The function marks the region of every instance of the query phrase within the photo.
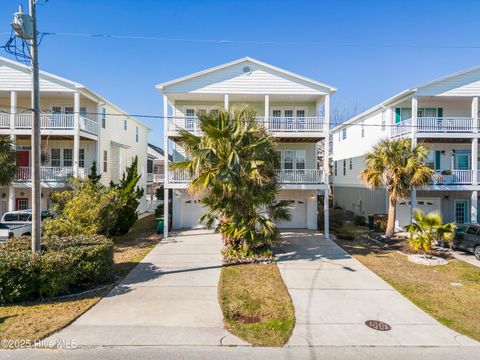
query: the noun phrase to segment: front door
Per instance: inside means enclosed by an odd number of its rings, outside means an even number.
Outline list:
[[[17,166],[20,167],[29,167],[29,160],[30,158],[29,151],[25,150],[19,150],[21,151],[17,151]]]
[[[460,224],[462,224],[468,222],[468,200],[455,200],[454,203],[455,219],[455,223]]]

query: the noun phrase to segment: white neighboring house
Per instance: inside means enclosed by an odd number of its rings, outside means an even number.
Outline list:
[[[388,198],[385,190],[368,190],[359,179],[359,174],[364,165],[364,155],[382,138],[410,137],[414,143],[422,142],[430,150],[428,164],[436,171],[429,185],[412,191],[411,197],[398,202],[396,227],[403,227],[411,222],[412,207],[428,212],[438,209],[445,222],[477,222],[478,214],[477,210],[479,185],[478,166],[478,140],[479,134],[478,111],[478,98],[480,94],[480,66],[458,73],[403,91],[340,125],[333,129],[333,159],[334,163],[333,178],[334,203],[363,216],[375,213],[388,213]]]
[[[329,123],[329,112],[330,96],[337,90],[332,87],[248,57],[241,59],[158,85],[156,87],[163,96],[164,108],[163,117],[169,120],[164,122],[164,148],[173,153],[173,162],[184,159],[184,152],[176,141],[179,136],[179,130],[184,129],[198,134],[198,113],[206,111],[233,110],[237,107],[247,105],[256,111],[257,119],[279,142],[278,150],[281,154],[281,166],[278,170],[278,177],[281,188],[278,198],[290,201],[292,217],[291,221],[278,224],[280,228],[300,228],[317,229],[317,194],[328,195],[327,178],[323,169],[329,167],[319,167],[317,159],[317,148],[319,141],[328,147]],[[190,178],[180,171],[171,171],[165,160],[165,199],[169,198],[167,189],[174,189],[172,203],[172,225],[174,229],[202,227],[198,220],[205,211],[197,199],[191,197],[186,190]],[[168,206],[165,206],[165,219],[168,214]],[[165,226],[165,237],[168,230]]]
[[[164,162],[165,162],[163,149],[153,144],[148,143],[147,175],[147,197],[146,195],[147,203],[147,210],[153,213],[155,209],[162,201],[155,197],[156,190],[161,186],[163,186],[164,180]],[[169,161],[171,161],[172,157],[170,154]]]
[[[40,75],[42,164],[41,165],[41,210],[50,209],[50,193],[64,188],[64,179],[70,176],[84,177],[88,175],[93,162],[97,162],[97,173],[101,175],[101,182],[107,185],[112,181],[117,182],[134,157],[138,156],[139,170],[143,175],[140,180],[139,186],[146,189],[147,175],[147,158],[148,128],[142,123],[81,84],[41,71]],[[31,104],[31,77],[29,68],[16,62],[0,57],[0,136],[8,136],[13,140],[17,150],[17,174],[14,182],[8,187],[0,188],[0,215],[7,211],[31,209],[31,131],[32,119]],[[138,212],[146,211],[145,195],[140,204]]]

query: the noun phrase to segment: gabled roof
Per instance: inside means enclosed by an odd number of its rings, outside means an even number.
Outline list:
[[[338,90],[337,89],[329,85],[313,80],[292,72],[282,69],[247,56],[233,61],[198,72],[193,74],[169,81],[156,85],[156,88],[160,91],[166,87],[180,83],[189,80],[220,70],[245,62],[249,62],[265,67],[269,69],[298,79],[309,83],[313,85],[328,89],[332,93]]]
[[[140,125],[144,127],[148,130],[151,130],[147,125],[133,116],[129,115],[129,113],[123,110],[103,97],[88,88],[84,85],[79,83],[50,73],[42,70],[40,70],[39,75],[41,79],[45,79],[59,84],[65,87],[82,93],[88,97],[92,97],[96,98],[102,102],[106,103],[112,107],[120,113],[124,114],[130,118],[134,120]],[[23,72],[30,73],[31,71],[29,67],[25,65],[7,58],[0,56],[0,65],[4,64],[5,65]]]
[[[152,149],[154,151],[158,153],[163,156],[164,156],[164,150],[161,148],[153,144],[149,143],[148,142],[148,147]],[[169,161],[173,161],[173,159],[172,155],[169,154]]]
[[[437,79],[405,90],[395,95],[376,105],[357,115],[348,120],[332,129],[332,132],[335,132],[348,125],[356,122],[375,112],[380,110],[392,104],[396,103],[413,94],[424,88],[446,81],[450,80],[457,77],[463,76],[470,73],[475,72],[480,70],[480,66],[476,66],[459,72],[442,77]]]

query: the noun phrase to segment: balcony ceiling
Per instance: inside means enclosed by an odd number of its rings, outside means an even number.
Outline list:
[[[168,97],[173,100],[194,101],[216,101],[224,103],[224,94],[211,94],[203,93],[205,94],[195,93],[169,93]],[[291,101],[298,102],[315,102],[319,97],[319,95],[305,94],[298,94],[294,95],[284,94],[269,95],[270,102],[287,102]],[[261,94],[229,94],[229,103],[238,102],[264,102],[265,97]]]

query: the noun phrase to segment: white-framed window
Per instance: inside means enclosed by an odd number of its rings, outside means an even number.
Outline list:
[[[50,165],[53,167],[60,167],[61,165],[61,152],[59,148],[52,148],[50,151]]]
[[[65,106],[64,110],[65,114],[74,114],[74,107],[72,106]]]
[[[138,144],[139,140],[139,128],[137,125],[136,130],[136,141]]]
[[[304,150],[296,150],[295,153],[295,166],[296,170],[305,170],[306,166],[306,151]]]
[[[342,129],[342,140],[345,140],[347,137],[347,129],[346,127]]]
[[[84,117],[87,117],[87,108],[85,106],[81,106],[80,109],[80,115]]]
[[[468,220],[468,200],[454,200],[455,218],[455,222],[458,224],[462,224],[467,222]]]
[[[364,138],[365,136],[365,124],[364,119],[361,123],[361,137]]]
[[[386,116],[385,111],[382,111],[381,116],[381,131],[385,131],[386,127]]]
[[[101,114],[101,120],[102,128],[106,129],[106,108],[102,107]]]
[[[63,149],[63,166],[66,167],[72,167],[73,165],[73,150],[70,148],[67,148]]]
[[[128,120],[126,119],[124,119],[124,131],[127,131],[128,124]]]
[[[103,171],[105,174],[108,170],[108,154],[107,150],[104,150],[103,155]]]
[[[79,150],[79,166],[80,168],[84,168],[85,166],[85,149],[81,148]]]
[[[286,170],[293,170],[294,168],[295,150],[284,150],[283,153],[283,169]]]

